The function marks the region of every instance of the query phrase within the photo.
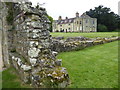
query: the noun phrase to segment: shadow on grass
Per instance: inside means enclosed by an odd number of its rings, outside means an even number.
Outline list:
[[[6,69],[6,70],[2,72],[2,88],[31,88],[31,86],[29,85],[23,84],[16,72],[14,68],[10,68]]]

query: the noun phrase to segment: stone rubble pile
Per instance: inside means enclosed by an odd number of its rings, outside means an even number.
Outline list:
[[[73,38],[70,37],[64,40],[62,39],[58,39],[57,37],[53,39],[52,38],[52,43],[51,48],[52,50],[58,52],[62,52],[71,51],[84,49],[84,48],[96,45],[107,43],[118,40],[120,40],[120,37],[116,37],[106,38],[99,38],[101,37],[96,38],[92,39],[94,38],[79,37],[71,37]]]
[[[27,3],[29,2],[25,3],[16,4],[16,8],[19,8],[20,12],[15,18],[14,21],[15,30],[12,30],[14,34],[13,36],[12,47],[14,47],[15,51],[10,54],[11,62],[11,63],[18,72],[22,80],[26,83],[32,84],[35,87],[62,87],[62,88],[66,87],[69,83],[69,76],[66,69],[67,68],[61,67],[61,59],[57,59],[56,57],[58,53],[54,51],[51,50],[52,37],[51,36],[49,33],[48,28],[49,30],[49,24],[50,22],[46,15],[47,15],[46,11],[45,9],[41,7],[35,8],[31,6],[31,3]]]
[[[90,38],[82,37],[84,36],[81,36],[77,37],[68,37],[66,40],[66,42],[75,41],[83,41],[90,40]]]

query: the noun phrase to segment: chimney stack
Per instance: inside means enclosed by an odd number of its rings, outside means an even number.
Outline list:
[[[65,18],[68,19],[68,17]]]
[[[63,17],[59,16],[58,20],[62,20],[62,18]]]
[[[76,17],[79,17],[79,13],[77,11],[76,13]]]

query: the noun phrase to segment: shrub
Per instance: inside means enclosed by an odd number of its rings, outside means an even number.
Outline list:
[[[101,24],[98,24],[98,31],[103,32],[107,32],[108,30],[106,26]]]

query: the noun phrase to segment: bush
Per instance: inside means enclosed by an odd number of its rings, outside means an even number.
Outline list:
[[[98,24],[98,31],[101,32],[107,32],[108,30],[106,26],[101,24]]]
[[[120,29],[117,29],[112,32],[120,32]]]

